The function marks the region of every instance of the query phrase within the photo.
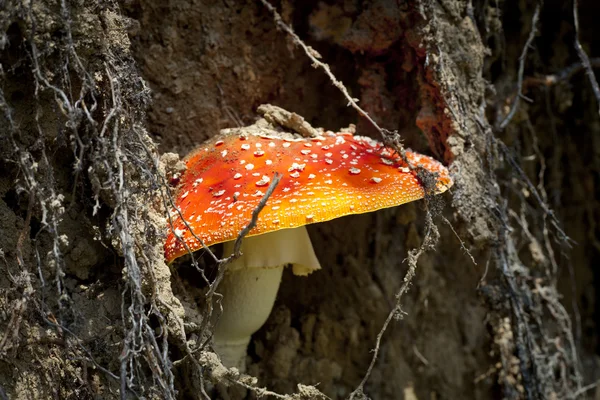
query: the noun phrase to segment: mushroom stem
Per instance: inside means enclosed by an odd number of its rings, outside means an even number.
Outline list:
[[[244,372],[246,350],[252,334],[258,330],[266,321],[272,309],[280,283],[284,265],[272,268],[245,268],[226,273],[220,285],[218,290],[223,296],[221,303],[223,309],[213,333],[214,349],[219,355],[223,364],[228,367],[236,367]]]
[[[320,267],[313,250],[307,230],[304,226],[292,229],[285,229],[244,239],[241,250],[242,255],[231,263],[218,289],[223,296],[221,301],[222,313],[214,312],[218,319],[213,333],[214,349],[219,354],[224,365],[228,367],[236,367],[243,371],[245,366],[244,358],[251,335],[265,323],[273,307],[285,265],[292,264],[292,270],[295,275],[307,275]],[[234,241],[224,243],[224,254],[229,255],[234,251]]]

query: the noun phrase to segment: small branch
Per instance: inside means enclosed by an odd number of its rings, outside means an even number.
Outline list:
[[[330,69],[329,65],[319,60],[322,56],[314,49],[303,42],[298,35],[294,32],[292,28],[285,23],[275,8],[266,0],[259,0],[273,15],[274,20],[277,26],[291,36],[294,43],[302,48],[312,62],[313,67],[323,69],[334,86],[338,88],[347,100],[349,106],[351,106],[373,126],[381,135],[385,144],[397,151],[400,154],[404,154],[403,148],[397,131],[391,131],[381,127],[372,119],[368,113],[357,104],[359,99],[351,97],[347,89],[343,83],[337,79]]]
[[[213,283],[207,295],[215,292],[216,289],[226,270],[225,266],[241,256],[241,247],[243,238],[255,227],[260,213],[266,205],[268,200],[276,188],[280,181],[282,176],[280,173],[275,173],[271,182],[266,192],[255,209],[253,210],[250,222],[241,230],[236,239],[234,245],[234,251],[230,256],[219,261],[219,272],[217,278]]]
[[[574,397],[577,398],[578,398],[587,392],[591,390],[596,388],[596,387],[600,386],[600,380],[598,380],[581,388],[574,393]]]
[[[470,251],[467,249],[465,244],[454,228],[450,221],[445,217],[442,216],[441,219],[448,225],[455,236],[458,240],[460,244],[461,248],[466,255],[468,255],[472,262],[474,266],[478,265]]]
[[[583,66],[585,70],[591,85],[593,91],[598,103],[599,109],[599,115],[600,113],[600,88],[599,86],[591,65],[590,60],[585,52],[582,47],[579,41],[579,26],[577,6],[578,6],[578,0],[573,0],[573,14],[575,33],[575,40],[574,45]]]
[[[242,240],[256,225],[258,217],[261,212],[265,206],[268,200],[281,180],[282,175],[279,173],[275,173],[272,181],[267,190],[265,194],[262,198],[257,207],[253,210],[251,220],[246,226],[239,234],[235,242],[234,247],[234,255],[236,258],[240,256],[240,252],[241,248]],[[224,261],[229,262],[229,258]]]
[[[577,62],[568,66],[557,73],[548,75],[538,76],[531,76],[524,79],[523,86],[527,88],[533,86],[541,85],[549,87],[561,82],[570,80],[573,76],[585,68],[583,62]],[[589,65],[593,68],[600,68],[600,58],[593,58],[589,60]]]
[[[534,39],[537,31],[537,27],[541,7],[539,3],[536,6],[532,21],[532,27],[530,33],[519,58],[518,80],[517,85],[518,89],[518,93],[514,100],[514,101],[508,114],[498,126],[499,130],[505,129],[516,113],[520,100],[523,95],[522,91],[524,78],[523,78],[526,59],[528,50]]]

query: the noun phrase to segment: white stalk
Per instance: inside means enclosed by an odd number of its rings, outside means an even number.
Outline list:
[[[243,371],[245,364],[244,360],[251,335],[259,329],[266,321],[272,309],[280,283],[284,265],[272,268],[245,268],[226,273],[217,290],[224,296],[221,302],[223,309],[213,333],[214,349],[219,355],[223,364],[228,367],[236,367]],[[214,311],[218,314],[219,310]]]
[[[226,367],[238,367],[242,372],[245,368],[245,353],[251,337],[266,321],[273,307],[280,283],[284,266],[291,263],[295,275],[307,275],[320,267],[305,227],[286,229],[244,239],[241,250],[243,255],[227,266],[227,271],[217,290],[224,297],[221,301],[223,311],[215,310],[215,315],[220,316],[213,332],[214,348]],[[234,242],[226,242],[224,246],[224,254],[228,257],[233,251]]]

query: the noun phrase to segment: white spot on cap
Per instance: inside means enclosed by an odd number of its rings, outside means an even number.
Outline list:
[[[313,179],[317,176],[316,175],[312,174],[309,174],[308,179]]]
[[[248,150],[250,149],[250,145],[246,143],[244,144],[242,144],[241,147],[242,150]]]
[[[257,143],[254,145],[258,148],[261,148],[262,146],[262,144],[261,143]]]
[[[240,164],[243,165],[247,162],[246,161],[242,159],[241,161],[240,159]]]
[[[242,174],[240,173],[236,173],[233,177],[233,179],[237,180],[238,179],[242,177]]]
[[[254,152],[254,156],[260,157],[261,156],[265,154],[265,152],[261,150],[258,150]]]
[[[327,184],[332,184],[332,180],[325,180],[324,183]]]
[[[349,207],[351,211],[352,211],[356,208],[352,205],[349,206],[351,207]]]
[[[262,196],[265,194],[262,191],[258,190],[252,195],[255,196]]]
[[[286,148],[290,147],[290,143],[288,142],[284,142],[283,145],[284,148]]]
[[[185,231],[178,228],[177,227],[174,231],[174,233],[178,236],[182,236],[184,232]]]
[[[307,164],[303,164],[293,163],[291,167],[288,170],[288,172],[297,171],[303,171],[306,165]]]
[[[329,159],[325,159],[325,162],[330,165],[333,164],[333,160]]]
[[[256,184],[258,186],[265,186],[270,182],[270,178],[266,175],[263,175],[261,179],[262,180],[257,181]]]
[[[276,210],[280,209],[280,206],[274,206],[273,205],[272,210]]]
[[[271,165],[272,164],[272,160],[267,160],[265,161],[266,165]]]
[[[307,215],[306,218],[307,220],[311,220],[314,219],[314,215]]]
[[[283,187],[283,192],[289,192],[291,189],[289,187],[285,187],[284,189]]]
[[[307,149],[303,149],[302,151],[301,149],[301,154],[306,155],[310,154],[311,152],[311,150]]]
[[[195,180],[192,186],[193,186],[194,189],[196,187],[203,182],[203,178],[199,178]]]
[[[218,197],[222,196],[225,192],[225,190],[220,190],[222,191],[214,192],[213,195],[214,197]]]
[[[249,164],[246,165],[245,168],[250,171],[251,170],[254,168],[254,165],[249,163]]]
[[[220,140],[216,142],[215,145],[215,146],[219,146],[223,144],[225,142],[222,140]]]
[[[405,173],[409,173],[410,171],[411,170],[407,167],[400,167],[398,168],[401,172]]]
[[[381,178],[377,177],[372,177],[370,180],[371,182],[375,183],[379,183],[383,180]]]
[[[275,220],[273,220],[272,223],[276,225],[279,224],[280,221],[277,219]]]
[[[222,157],[225,157],[227,155],[228,151],[228,149],[227,151],[226,149],[221,152]]]
[[[296,172],[293,172],[289,175],[294,178],[298,178],[300,176],[299,172],[295,171]]]
[[[274,142],[270,142],[269,145],[269,147],[275,147],[276,146]]]
[[[181,198],[183,199],[187,197],[189,193],[189,191],[186,191],[182,196]]]
[[[386,158],[381,157],[383,158],[380,158],[383,163],[387,165],[392,165],[395,163],[391,160]]]
[[[356,168],[350,168],[349,170],[350,174],[354,175],[358,175],[361,171],[360,169]]]

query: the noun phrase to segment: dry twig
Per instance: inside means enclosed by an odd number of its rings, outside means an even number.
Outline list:
[[[358,105],[359,99],[351,97],[347,89],[343,83],[337,79],[330,69],[329,65],[319,60],[323,57],[318,52],[311,47],[305,44],[303,40],[294,32],[292,28],[285,23],[275,8],[270,4],[268,0],[259,0],[273,15],[274,20],[277,26],[289,35],[292,39],[295,45],[301,47],[306,55],[312,62],[313,67],[322,69],[327,75],[332,84],[337,87],[347,100],[349,106],[351,106],[375,128],[380,134],[385,144],[395,150],[404,157],[404,151],[400,137],[396,131],[391,131],[380,127],[368,113]]]
[[[575,40],[574,45],[581,62],[592,87],[592,89],[598,103],[599,111],[600,116],[600,88],[596,78],[589,58],[585,52],[579,41],[579,30],[578,7],[578,0],[573,0],[573,14],[575,33]]]
[[[531,30],[524,46],[520,57],[519,58],[519,66],[517,78],[517,95],[515,97],[510,110],[506,117],[499,123],[498,127],[499,131],[505,129],[516,113],[521,98],[523,95],[522,89],[523,85],[525,64],[528,51],[532,44],[536,34],[538,21],[541,8],[539,2],[536,6],[531,23]]]

